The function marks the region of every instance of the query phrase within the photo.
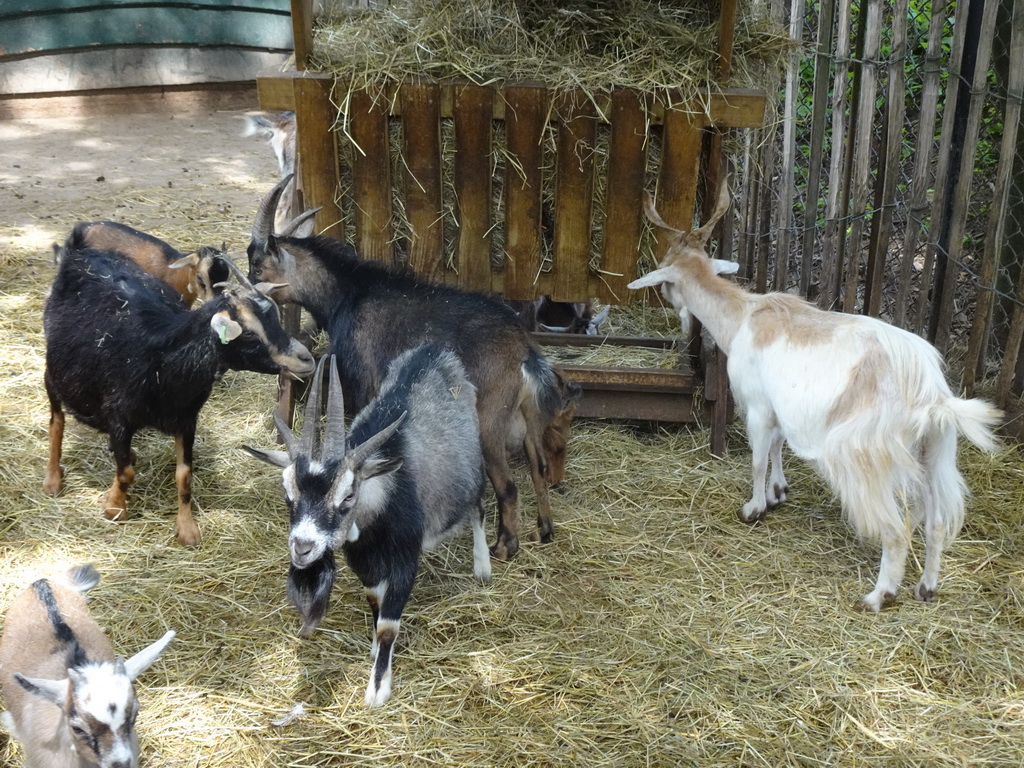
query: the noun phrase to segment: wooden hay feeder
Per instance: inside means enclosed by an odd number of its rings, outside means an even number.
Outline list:
[[[552,91],[537,83],[489,85],[422,80],[358,90],[328,74],[298,70],[257,80],[261,109],[295,111],[298,131],[297,164],[303,206],[323,206],[316,218],[317,230],[350,241],[365,258],[403,263],[433,280],[519,301],[546,295],[557,301],[584,301],[593,297],[603,303],[626,304],[637,298],[625,286],[637,276],[641,242],[646,235],[641,206],[644,188],[657,183],[657,207],[667,221],[687,229],[693,224],[698,191],[708,180],[701,166],[708,129],[755,127],[762,123],[765,106],[764,92],[746,89],[722,92],[701,106],[669,108],[631,90],[616,89],[595,99],[576,92]],[[727,382],[720,354],[699,348],[698,333],[677,370],[563,364],[564,375],[583,386],[580,416],[689,422],[700,420],[712,423],[712,450],[722,453],[728,416]],[[543,345],[675,346],[674,340],[537,334]],[[297,63],[306,62],[312,42],[300,0],[293,3]],[[495,177],[495,156],[505,157],[504,172]],[[595,206],[595,187],[607,190],[601,207]],[[654,262],[663,256],[665,243],[653,243]],[[555,224],[545,233],[545,206]],[[597,141],[603,141],[602,161],[595,161]],[[703,167],[718,169],[717,158]],[[702,389],[703,405],[694,405]]]

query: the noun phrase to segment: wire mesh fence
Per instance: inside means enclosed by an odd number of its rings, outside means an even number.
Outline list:
[[[1024,69],[1024,8],[1011,0],[775,0],[766,7],[801,44],[794,50],[774,104],[775,120],[751,134],[735,157],[739,182],[737,244],[743,273],[757,289],[797,291],[825,308],[877,316],[926,337],[944,352],[968,391],[984,381],[1001,401],[1020,388],[1019,352],[1024,331],[1024,130],[1018,130]]]

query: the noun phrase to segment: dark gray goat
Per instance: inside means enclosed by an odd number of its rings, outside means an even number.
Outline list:
[[[300,303],[329,334],[332,352],[338,356],[342,386],[351,408],[359,409],[377,394],[389,364],[403,351],[430,341],[454,350],[476,388],[481,443],[486,471],[497,496],[499,515],[497,539],[491,553],[500,559],[510,558],[519,550],[518,491],[509,470],[508,443],[513,436],[520,442],[529,463],[538,505],[537,521],[540,541],[549,542],[553,536],[548,487],[551,470],[544,442],[566,446],[569,419],[557,418],[569,414],[580,387],[563,379],[507,306],[484,295],[426,282],[408,271],[398,271],[380,263],[361,259],[350,245],[328,237],[275,236],[272,231],[277,204],[288,179],[281,180],[264,199],[257,213],[248,251],[251,281],[277,285],[272,295],[277,301]],[[308,226],[295,229],[306,235]]]
[[[469,518],[473,534],[474,573],[483,582],[490,580],[491,570],[481,504],[484,476],[477,424],[475,390],[454,353],[434,345],[423,345],[399,355],[390,368],[379,395],[356,416],[346,439],[342,391],[333,355],[322,451],[316,451],[324,359],[319,363],[306,410],[301,444],[275,410],[275,419],[288,451],[264,451],[242,446],[252,456],[283,468],[283,483],[290,516],[288,593],[303,619],[302,634],[312,634],[325,613],[335,574],[334,551],[340,546],[350,567],[362,583],[374,618],[373,665],[364,700],[368,707],[385,703],[391,694],[391,661],[402,612],[411,592],[422,551],[449,537]]]
[[[116,464],[115,478],[103,504],[107,519],[127,518],[127,492],[135,477],[131,439],[140,428],[151,427],[176,437],[178,510],[175,529],[179,543],[198,546],[201,537],[191,514],[192,456],[197,417],[216,381],[228,368],[274,374],[284,371],[296,377],[309,375],[315,364],[307,349],[283,331],[275,303],[258,292],[232,264],[244,286],[227,290],[191,312],[165,282],[143,271],[136,263],[120,254],[89,250],[68,250],[63,254],[44,309],[44,326],[47,345],[45,383],[50,404],[49,459],[43,486],[44,492],[57,494],[62,486],[61,454],[66,409],[80,421],[108,435]]]

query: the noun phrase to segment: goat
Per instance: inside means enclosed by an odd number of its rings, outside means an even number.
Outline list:
[[[179,293],[186,305],[191,306],[197,299],[208,300],[221,290],[216,286],[227,281],[229,277],[227,258],[223,252],[207,245],[187,254],[179,252],[167,243],[153,236],[123,224],[110,221],[95,221],[76,224],[63,247],[54,244],[55,260],[58,264],[63,254],[70,250],[94,250],[119,253],[133,260],[144,270],[168,283]]]
[[[476,393],[455,353],[427,343],[399,355],[392,364],[376,398],[357,414],[346,440],[341,385],[332,355],[322,452],[316,453],[323,357],[320,361],[306,409],[301,444],[275,410],[275,420],[287,446],[287,453],[243,447],[251,456],[283,468],[283,485],[291,516],[289,594],[303,619],[302,634],[312,634],[325,613],[335,574],[334,551],[340,546],[349,565],[362,583],[374,618],[373,664],[365,698],[366,706],[382,705],[391,695],[393,647],[399,631],[402,610],[410,596],[422,551],[453,535],[468,516],[473,532],[474,574],[483,582],[489,581],[491,572],[481,499],[485,480],[476,413]]]
[[[59,579],[37,581],[15,598],[8,610],[0,646],[0,682],[8,709],[2,716],[4,724],[25,750],[27,768],[139,768],[139,748],[135,725],[139,704],[132,682],[158,659],[176,633],[168,630],[162,637],[127,660],[115,655],[111,643],[91,615],[83,594],[98,583],[99,575],[91,564],[72,568]]]
[[[645,205],[648,218],[668,234],[670,246],[660,268],[628,285],[634,289],[659,285],[685,325],[691,311],[728,356],[728,376],[737,404],[743,411],[752,453],[754,493],[738,514],[745,523],[763,519],[768,507],[784,502],[790,492],[781,465],[782,444],[788,441],[795,454],[811,462],[837,495],[849,522],[860,537],[881,541],[882,559],[875,588],[859,602],[859,608],[876,612],[893,601],[903,577],[911,529],[924,521],[926,563],[914,596],[921,601],[935,601],[942,548],[956,536],[963,522],[965,484],[956,466],[957,432],[985,451],[996,448],[992,430],[1002,414],[984,400],[955,398],[944,376],[942,359],[935,348],[920,337],[871,317],[822,311],[800,298],[785,293],[752,294],[716,274],[732,270],[728,262],[709,259],[704,248],[714,225],[729,207],[728,188],[723,184],[715,211],[706,225],[689,233],[669,227],[657,213],[648,195]]]
[[[295,184],[297,129],[295,111],[286,111],[279,114],[273,120],[263,116],[244,116],[245,126],[244,136],[258,135],[268,140],[277,160],[280,179],[289,178],[282,195],[285,202],[275,213],[275,232],[282,233],[292,218],[298,214],[300,205]]]
[[[545,295],[533,300],[506,300],[506,304],[515,312],[524,328],[531,332],[540,332],[595,335],[600,334],[600,326],[608,317],[611,306],[606,306],[594,315],[592,301],[580,302],[555,302]]]
[[[277,284],[271,295],[280,302],[294,302],[306,308],[331,339],[331,351],[339,357],[342,388],[350,405],[358,410],[376,394],[390,362],[405,350],[431,340],[446,345],[458,355],[478,393],[477,400],[481,441],[486,471],[497,495],[499,514],[498,534],[492,553],[501,560],[512,557],[518,550],[518,490],[510,474],[507,451],[508,436],[520,431],[537,497],[540,542],[550,542],[553,532],[549,505],[547,456],[543,446],[545,433],[568,425],[554,420],[579,396],[579,385],[563,380],[507,306],[488,297],[447,286],[430,284],[407,271],[398,272],[383,264],[360,259],[351,246],[331,238],[310,236],[311,222],[297,229],[294,237],[273,236],[271,228],[279,199],[288,179],[280,181],[259,205],[248,250],[251,280]]]
[[[178,509],[175,528],[178,542],[191,546],[199,545],[200,536],[191,514],[192,452],[198,414],[216,382],[227,368],[275,374],[284,371],[297,377],[308,375],[315,366],[309,351],[282,330],[276,305],[249,284],[244,275],[231,264],[244,286],[227,290],[194,310],[189,310],[168,285],[117,253],[69,249],[62,257],[44,309],[46,348],[45,385],[50,404],[49,459],[42,490],[53,495],[61,490],[63,470],[60,464],[66,407],[81,422],[108,435],[116,464],[115,478],[104,498],[105,517],[115,519],[127,518],[126,494],[135,477],[132,437],[140,428],[151,427],[175,437],[177,465]]]

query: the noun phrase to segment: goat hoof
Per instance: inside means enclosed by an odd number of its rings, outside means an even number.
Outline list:
[[[57,495],[62,489],[63,483],[64,469],[62,466],[59,471],[55,473],[48,473],[44,479],[42,488],[43,492],[49,495]]]
[[[786,502],[788,497],[788,491],[789,487],[788,484],[783,486],[773,485],[771,492],[768,497],[768,501],[770,506],[774,507]]]
[[[201,536],[198,528],[194,523],[190,525],[176,525],[175,532],[177,542],[183,546],[190,547],[198,547],[201,542]]]
[[[106,519],[112,521],[120,521],[127,520],[130,516],[128,511],[125,497],[121,495],[112,498],[109,493],[104,498],[103,505],[103,514]]]
[[[509,560],[517,554],[519,547],[518,536],[511,536],[504,539],[499,539],[490,549],[490,554],[496,559],[503,561]]]
[[[918,584],[915,590],[915,598],[920,601],[925,602],[935,602],[937,598],[937,587],[928,587],[923,582]]]
[[[750,509],[745,505],[738,514],[740,521],[751,524],[758,522],[766,516],[767,512],[767,508],[765,507]]]
[[[876,613],[885,608],[891,607],[896,601],[896,595],[892,592],[884,592],[879,596],[875,596],[873,592],[860,600],[854,607],[857,611]]]

